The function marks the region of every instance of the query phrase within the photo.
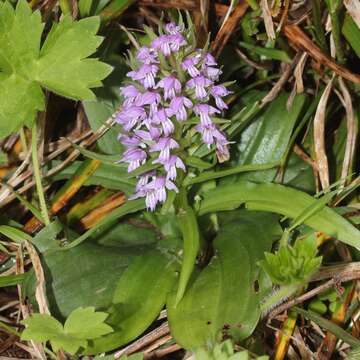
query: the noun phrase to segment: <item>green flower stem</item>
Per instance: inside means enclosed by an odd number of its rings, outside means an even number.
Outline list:
[[[45,225],[50,225],[50,220],[46,204],[44,192],[41,180],[40,166],[38,157],[37,142],[37,122],[35,121],[32,128],[32,141],[31,145],[32,157],[33,170],[35,182],[37,190],[40,206],[42,217]]]

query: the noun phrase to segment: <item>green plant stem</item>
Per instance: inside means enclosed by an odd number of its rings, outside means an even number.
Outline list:
[[[339,16],[340,10],[340,8],[342,4],[339,0],[327,0],[325,2],[328,8],[329,14],[331,19],[332,33],[334,41],[336,52],[336,57],[338,61],[341,65],[345,63],[345,58],[341,41],[341,29]]]
[[[50,220],[46,204],[43,186],[42,187],[40,166],[38,157],[37,140],[37,123],[35,120],[32,130],[32,140],[31,144],[32,160],[34,177],[38,195],[40,206],[42,217],[46,226],[50,224]]]
[[[25,134],[24,127],[21,127],[19,134],[20,134],[20,139],[22,147],[22,150],[25,155],[28,152],[27,139]]]
[[[320,1],[318,0],[311,0],[312,10],[312,18],[314,26],[315,35],[320,46],[322,50],[328,53],[328,49],[325,36],[324,30],[322,25],[321,16],[321,12]]]

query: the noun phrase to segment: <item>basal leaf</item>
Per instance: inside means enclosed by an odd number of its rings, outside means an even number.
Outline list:
[[[87,349],[85,353],[92,354],[109,351],[127,343],[141,334],[155,320],[165,303],[167,295],[173,287],[176,277],[174,262],[158,251],[153,251],[136,258],[120,279],[117,285],[114,295],[108,323],[114,328],[114,332],[101,338],[94,340]]]
[[[82,244],[73,249],[56,251],[45,253],[42,259],[47,284],[46,289],[51,312],[54,315],[60,318],[66,318],[75,309],[79,307],[93,306],[97,309],[103,309],[109,306],[115,289],[116,282],[132,260],[134,253],[129,253],[120,248],[101,246],[90,244]],[[26,295],[34,302],[34,297],[36,281],[33,271],[31,271],[28,276],[25,282]]]
[[[279,184],[269,183],[256,183],[240,181],[234,184],[219,186],[213,190],[206,192],[203,200],[200,204],[200,214],[218,211],[234,209],[245,203],[249,207],[253,209],[274,212],[293,218],[297,218],[306,208],[310,209],[318,200],[317,200],[305,193]],[[316,230],[334,237],[345,243],[360,249],[360,231],[329,207],[324,207],[314,214],[304,220],[304,223]]]
[[[243,339],[250,335],[256,325],[260,315],[259,296],[254,287],[254,281],[258,279],[259,269],[256,265],[256,261],[261,259],[265,250],[270,250],[275,234],[281,235],[277,216],[268,214],[244,211],[240,211],[235,219],[224,224],[214,242],[215,254],[208,266],[196,276],[179,304],[175,306],[175,295],[171,296],[167,304],[168,316],[172,333],[178,343],[188,349],[192,349],[203,346],[224,336],[230,335],[236,340]]]

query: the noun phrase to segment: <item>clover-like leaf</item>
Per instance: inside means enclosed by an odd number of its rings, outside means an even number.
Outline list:
[[[64,325],[64,329],[65,333],[77,338],[84,339],[93,339],[112,332],[112,328],[108,325],[104,323],[105,319],[107,318],[108,314],[104,312],[95,312],[95,307],[87,307],[85,308],[79,308],[73,311],[69,316],[66,321]]]
[[[35,118],[36,113],[44,109],[45,103],[42,87],[46,88],[60,95],[77,100],[88,100],[96,98],[90,88],[101,86],[101,81],[113,70],[110,66],[94,58],[86,58],[94,53],[102,41],[101,37],[95,35],[101,22],[97,16],[76,21],[66,16],[58,23],[54,24],[41,49],[40,46],[42,33],[44,28],[39,11],[32,12],[29,6],[25,0],[20,0],[14,9],[8,1],[0,2],[0,138],[18,130],[22,125],[31,125]]]
[[[23,332],[21,336],[22,340],[32,340],[40,342],[45,342],[50,341],[54,351],[62,349],[71,354],[75,354],[81,347],[86,348],[88,340],[94,339],[114,331],[111,327],[104,322],[108,315],[103,312],[95,312],[95,307],[89,307],[85,308],[78,308],[71,313],[66,321],[64,326],[57,320],[51,316],[46,314],[34,314],[21,322],[28,327]]]

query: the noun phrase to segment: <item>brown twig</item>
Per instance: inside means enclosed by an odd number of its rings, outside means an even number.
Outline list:
[[[245,13],[248,8],[248,3],[244,0],[240,0],[238,4],[230,15],[227,20],[222,26],[211,46],[211,48],[214,53],[215,57],[218,57],[234,31],[240,19]]]
[[[160,326],[142,337],[114,354],[114,359],[118,359],[119,358],[123,355],[128,355],[132,353],[134,353],[140,350],[146,346],[152,343],[158,339],[164,336],[169,334],[170,332],[169,326],[167,322],[165,322]]]
[[[360,277],[360,268],[355,271],[344,271],[335,276],[331,279],[325,283],[307,292],[302,295],[287,302],[279,306],[269,313],[269,318],[272,318],[294,306],[299,304],[321,293],[330,288],[339,286],[340,283],[345,282],[352,280],[359,279]]]
[[[307,35],[296,25],[288,24],[283,26],[283,32],[285,35],[294,46],[305,51],[315,60],[319,63],[324,65],[331,69],[336,73],[342,77],[346,79],[355,83],[360,84],[360,75],[353,73],[344,67],[338,64],[332,59],[321,51],[321,49],[313,43]]]

